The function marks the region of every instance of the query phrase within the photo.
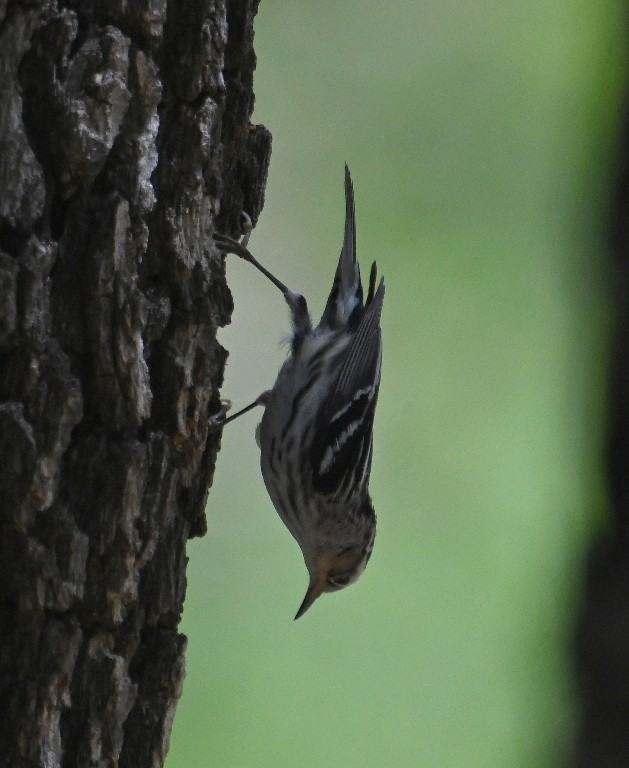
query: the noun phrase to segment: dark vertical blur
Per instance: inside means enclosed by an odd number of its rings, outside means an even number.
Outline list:
[[[629,81],[625,85],[625,107],[618,151],[617,183],[611,203],[611,255],[614,267],[614,289],[616,305],[616,323],[610,375],[609,414],[609,434],[607,468],[611,507],[611,519],[603,540],[597,543],[591,554],[584,608],[577,630],[576,643],[577,674],[582,704],[582,714],[573,759],[573,768],[627,768],[629,764]]]

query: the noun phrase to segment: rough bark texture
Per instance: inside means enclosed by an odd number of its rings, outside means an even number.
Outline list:
[[[208,415],[216,410],[226,353],[216,342],[216,329],[229,321],[232,304],[224,279],[224,266],[210,239],[214,227],[234,232],[243,207],[256,220],[262,205],[270,147],[268,131],[248,124],[253,106],[253,22],[258,0],[0,0],[0,766],[161,766],[183,678],[185,637],[176,632],[185,593],[186,540],[205,532],[204,504],[214,469],[218,438],[207,430]]]
[[[612,514],[609,531],[604,541],[595,546],[590,563],[586,600],[577,635],[577,654],[578,676],[583,702],[583,716],[573,763],[574,768],[627,768],[629,764],[629,113],[627,111],[620,150],[619,181],[616,192],[611,251],[614,258],[617,313],[611,376],[610,417],[610,438],[608,452],[608,473]]]

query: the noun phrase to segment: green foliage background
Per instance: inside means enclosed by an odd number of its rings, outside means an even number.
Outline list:
[[[186,684],[173,729],[169,768],[298,766],[479,768],[556,766],[565,763],[578,717],[570,654],[589,544],[604,524],[607,504],[603,465],[613,280],[605,246],[625,71],[625,3],[608,0],[431,0],[397,3],[319,2],[263,0],[256,24],[256,119],[275,136],[266,207],[250,244],[255,254],[288,285],[305,293],[315,316],[322,310],[341,244],[343,220],[342,163],[350,163],[356,188],[359,256],[366,267],[376,258],[387,285],[383,324],[385,354],[371,487],[380,524],[374,555],[358,585],[320,600],[301,621],[292,620],[308,582],[300,552],[272,508],[259,473],[254,431],[260,414],[250,415],[226,428],[208,508],[210,535],[191,544],[187,603],[182,630],[189,636]],[[231,353],[224,394],[241,406],[271,385],[287,350],[277,342],[288,333],[288,312],[275,288],[247,265],[231,256],[227,273],[236,304],[233,324],[220,338]]]

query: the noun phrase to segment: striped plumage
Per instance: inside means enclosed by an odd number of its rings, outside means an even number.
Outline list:
[[[338,590],[357,580],[370,557],[376,530],[376,520],[368,489],[372,452],[372,428],[380,380],[381,358],[380,318],[384,293],[384,281],[375,289],[376,269],[373,263],[365,302],[356,255],[354,199],[350,173],[345,169],[346,218],[343,245],[331,292],[319,324],[313,328],[304,297],[291,291],[273,277],[239,244],[221,235],[215,237],[222,250],[235,252],[255,265],[281,289],[291,310],[293,323],[292,352],[280,370],[274,386],[255,401],[266,408],[258,432],[263,479],[278,514],[301,547],[310,578],[308,590],[296,617],[301,616],[323,592]]]

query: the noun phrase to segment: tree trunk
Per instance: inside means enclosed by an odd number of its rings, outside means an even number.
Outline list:
[[[253,22],[258,0],[102,0],[57,2],[42,0],[0,0],[0,766],[162,766],[184,673],[185,637],[177,632],[185,591],[186,541],[205,532],[204,506],[218,448],[218,436],[208,433],[208,415],[216,410],[226,353],[216,341],[216,329],[229,321],[232,305],[224,278],[224,263],[211,242],[213,228],[234,232],[243,208],[256,220],[261,209],[270,149],[270,134],[248,122],[253,108]]]

